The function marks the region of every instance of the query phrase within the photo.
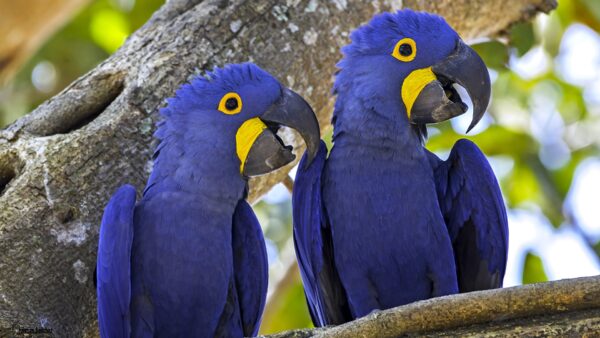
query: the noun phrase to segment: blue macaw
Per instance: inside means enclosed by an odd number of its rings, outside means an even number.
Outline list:
[[[475,144],[467,140],[457,141],[447,161],[442,161],[424,147],[426,124],[443,121],[466,112],[467,106],[453,87],[455,83],[466,89],[473,102],[474,114],[470,129],[480,120],[489,102],[490,82],[488,71],[480,58],[440,16],[403,10],[377,16],[351,34],[351,44],[343,48],[344,57],[340,63],[334,86],[337,97],[332,123],[334,145],[328,156],[323,143],[310,166],[308,158],[303,158],[298,169],[293,195],[294,240],[306,296],[313,322],[318,326],[342,323],[373,312],[436,296],[501,287],[507,258],[507,218],[499,186],[485,157]]]
[[[265,303],[268,275],[265,245],[260,226],[246,199],[248,188],[247,177],[266,173],[293,161],[292,146],[285,146],[275,132],[282,124],[298,130],[306,142],[309,153],[315,154],[320,140],[318,123],[312,109],[299,95],[284,87],[273,77],[253,64],[246,63],[214,70],[205,77],[200,76],[180,88],[161,111],[162,119],[155,134],[160,142],[154,154],[154,166],[141,199],[136,204],[136,190],[130,185],[121,186],[106,206],[100,230],[97,266],[98,317],[101,337],[239,337],[256,335]]]

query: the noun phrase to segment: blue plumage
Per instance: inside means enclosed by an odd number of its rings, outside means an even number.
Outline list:
[[[250,246],[246,243],[264,243],[263,234],[257,219],[248,203],[241,201],[238,205],[234,214],[233,239],[235,277],[237,290],[257,290],[259,294],[267,294],[268,268],[266,260],[262,260],[261,264],[255,264],[256,259],[260,257],[266,257],[265,245],[258,245]],[[241,318],[244,329],[244,336],[246,337],[255,335],[259,327],[260,320],[260,316],[265,305],[265,297],[253,297],[253,293],[240,293],[239,301],[241,312]]]
[[[296,94],[283,87],[270,75],[252,64],[241,64],[219,69],[182,86],[161,112],[163,118],[155,134],[160,142],[155,152],[153,169],[141,199],[136,204],[134,187],[125,186],[118,190],[107,205],[101,225],[97,267],[99,324],[102,337],[237,337],[256,335],[265,303],[268,275],[265,245],[258,221],[245,199],[247,194],[247,176],[265,173],[286,164],[294,158],[290,147],[284,145],[275,135],[276,130],[287,121],[302,134],[318,139],[318,124],[310,107]],[[310,150],[315,146],[307,141]]]
[[[131,293],[130,279],[131,275],[130,260],[131,247],[133,239],[133,217],[136,198],[135,193],[135,188],[129,185],[124,185],[113,196],[106,207],[102,223],[112,225],[100,227],[97,268],[97,279],[98,301],[99,305],[98,310],[99,323],[111,323],[111,325],[100,325],[100,333],[102,337],[129,337],[130,333],[129,316],[129,301]]]
[[[307,168],[300,164],[294,189],[294,235],[297,254],[309,306],[315,325],[338,324],[376,311],[432,297],[501,286],[506,263],[507,235],[506,214],[497,182],[484,156],[471,142],[463,140],[456,144],[449,159],[443,162],[423,147],[425,125],[420,121],[438,122],[465,112],[466,107],[451,86],[455,81],[467,88],[475,103],[474,124],[481,117],[489,98],[489,78],[483,64],[439,16],[405,10],[377,16],[351,34],[352,43],[343,49],[344,55],[334,87],[337,97],[333,119],[333,147],[328,157],[323,145],[311,166]],[[400,94],[422,78],[428,78],[417,90],[412,113]],[[414,60],[405,61],[393,56],[394,50],[406,38],[412,39],[416,47],[403,49],[403,53],[413,52]],[[418,72],[429,74],[431,78],[412,76]]]
[[[455,144],[447,161],[442,161],[433,154],[429,153],[435,177],[439,202],[453,245],[460,291],[465,292],[500,287],[504,276],[508,246],[508,236],[507,217],[498,183],[489,164],[480,150],[470,141],[462,139]]]

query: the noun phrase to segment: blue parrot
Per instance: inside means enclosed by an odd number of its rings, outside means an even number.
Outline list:
[[[466,89],[473,103],[474,117],[469,129],[476,125],[484,113],[490,99],[490,78],[483,61],[440,16],[402,9],[396,13],[380,14],[351,34],[351,44],[343,48],[344,58],[339,62],[334,88],[337,97],[332,120],[334,144],[328,157],[323,143],[314,158],[303,158],[298,169],[293,195],[294,242],[306,296],[313,322],[318,326],[343,323],[372,312],[438,296],[501,287],[505,269],[507,253],[507,217],[498,183],[485,157],[475,144],[467,140],[458,140],[445,162],[425,149],[426,124],[440,122],[465,113],[467,106],[452,85],[457,83]]]
[[[291,162],[295,157],[290,146],[284,145],[276,133],[280,126],[285,125],[297,130],[305,140],[309,153],[316,154],[319,140],[319,125],[311,108],[299,95],[284,87],[273,77],[253,64],[246,63],[219,68],[182,86],[161,111],[162,119],[154,135],[161,141],[154,152],[154,166],[141,199],[136,202],[135,188],[126,184],[114,194],[105,209],[100,230],[97,264],[97,286],[99,326],[101,337],[239,337],[256,335],[265,303],[268,275],[265,245],[260,226],[246,199],[248,188],[248,176],[261,175]]]

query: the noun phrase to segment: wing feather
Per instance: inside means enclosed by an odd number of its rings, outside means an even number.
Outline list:
[[[321,176],[324,166],[327,152],[325,144],[321,141],[319,150],[311,165],[305,168],[306,154],[301,160],[298,169],[294,186],[292,201],[293,209],[294,239],[296,254],[304,286],[306,299],[313,322],[317,326],[336,325],[352,320],[347,302],[347,298],[335,266],[331,231],[323,208],[321,192]]]
[[[430,154],[435,170],[436,183],[439,202],[453,245],[460,291],[465,292],[501,287],[506,265],[508,245],[508,225],[506,211],[499,186],[494,174],[486,158],[476,145],[470,141],[463,139],[457,142],[453,148],[449,157],[446,161],[440,161],[435,155]]]
[[[130,277],[131,269],[131,249],[133,238],[133,218],[136,199],[136,192],[134,187],[130,185],[124,185],[114,194],[105,209],[100,229],[97,262],[97,281],[98,317],[101,337],[121,337],[125,338],[130,336],[129,308],[131,293],[131,281]]]
[[[268,265],[265,244],[262,231],[259,223],[252,209],[246,201],[242,199],[237,206],[233,218],[233,237],[234,263],[236,287],[244,332],[244,336],[255,336],[258,331],[261,318],[265,305],[268,282]]]

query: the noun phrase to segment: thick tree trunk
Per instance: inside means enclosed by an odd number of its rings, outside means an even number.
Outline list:
[[[328,127],[331,110],[331,82],[340,47],[347,43],[348,32],[377,12],[401,7],[402,1],[276,1],[170,0],[111,57],[27,116],[0,132],[0,306],[0,327],[50,327],[56,336],[95,336],[96,332],[95,292],[92,281],[96,252],[98,227],[104,205],[113,191],[123,183],[135,184],[140,192],[151,168],[152,136],[158,109],[174,90],[194,73],[232,62],[253,61],[305,96],[318,113],[322,128]],[[404,6],[439,12],[467,39],[498,33],[517,21],[527,19],[539,11],[548,11],[556,6],[555,0],[516,0],[507,5],[503,0],[441,1],[404,0]],[[253,201],[286,176],[291,166],[251,182]],[[293,142],[298,156],[302,149],[295,134],[288,132],[283,136]]]

